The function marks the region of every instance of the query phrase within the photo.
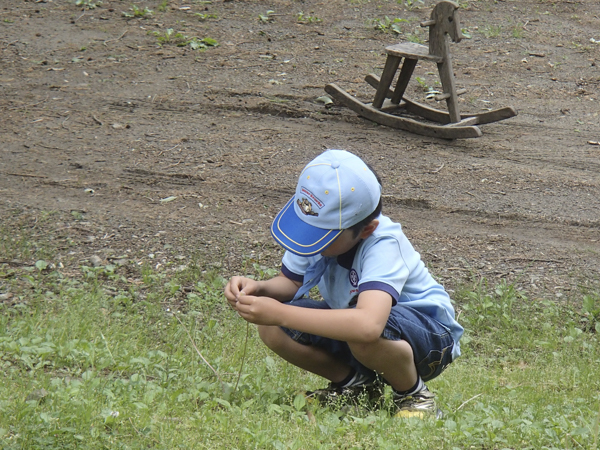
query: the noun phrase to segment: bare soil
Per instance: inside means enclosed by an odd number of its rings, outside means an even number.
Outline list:
[[[105,1],[90,10],[65,0],[0,1],[0,136],[0,213],[8,239],[22,227],[34,228],[36,236],[52,239],[58,250],[55,262],[67,268],[99,259],[177,268],[195,259],[226,277],[254,263],[278,268],[281,252],[268,233],[271,219],[293,193],[299,169],[327,147],[353,150],[376,168],[384,180],[384,212],[399,222],[438,280],[453,291],[474,280],[514,283],[532,298],[580,298],[582,293],[599,290],[600,212],[600,3],[596,0],[461,1],[460,22],[471,38],[452,45],[457,85],[468,89],[459,106],[465,113],[512,105],[519,113],[512,119],[482,126],[482,138],[450,141],[424,137],[380,126],[357,116],[344,106],[319,103],[325,84],[335,82],[366,102],[375,94],[363,79],[369,73],[382,74],[386,46],[407,39],[425,41],[426,35],[419,22],[428,18],[434,1],[221,1]],[[220,45],[202,51],[157,41],[170,28],[184,36],[215,39]],[[423,63],[416,70],[423,85],[436,87],[435,68]],[[125,18],[132,6],[154,10],[148,18]],[[415,99],[426,102],[424,88],[413,79],[408,92]],[[386,18],[400,18],[401,35],[382,29]],[[1,255],[4,264],[31,264],[35,261],[11,261]]]

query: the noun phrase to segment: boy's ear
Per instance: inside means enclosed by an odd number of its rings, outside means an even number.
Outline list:
[[[377,228],[379,224],[379,220],[375,219],[365,226],[360,234],[360,239],[365,239],[371,235]]]

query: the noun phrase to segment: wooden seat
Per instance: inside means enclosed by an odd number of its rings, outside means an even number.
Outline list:
[[[417,60],[421,59],[431,61],[437,63],[441,63],[444,57],[435,55],[429,53],[429,47],[421,44],[413,43],[401,43],[386,47],[386,54],[398,57]]]
[[[451,139],[460,138],[477,137],[483,135],[476,124],[488,123],[512,117],[517,114],[513,108],[509,107],[483,113],[461,115],[458,105],[458,95],[464,91],[456,89],[451,57],[446,34],[455,42],[460,42],[462,35],[457,11],[459,4],[444,0],[435,5],[428,21],[421,23],[422,27],[429,27],[429,46],[413,43],[400,43],[386,47],[387,60],[380,78],[373,74],[367,75],[366,80],[376,91],[372,104],[366,104],[349,95],[335,84],[329,84],[324,88],[332,97],[361,115],[381,124],[424,135]],[[407,99],[404,94],[419,60],[436,63],[443,92],[435,97],[438,101],[446,101],[447,111],[439,110]],[[424,123],[399,115],[404,111],[415,114],[429,121],[438,122],[444,125]],[[394,88],[390,89],[399,67],[400,71]]]

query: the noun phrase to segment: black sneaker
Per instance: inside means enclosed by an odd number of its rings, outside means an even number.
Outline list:
[[[442,417],[442,411],[436,407],[435,394],[429,391],[426,385],[423,389],[413,394],[401,396],[394,394],[393,402],[394,402],[396,409],[395,417],[413,417],[424,418],[430,416],[438,419]]]
[[[358,405],[362,400],[366,400],[369,405],[376,403],[381,399],[384,391],[384,385],[376,378],[362,376],[349,386],[340,387],[331,382],[326,388],[313,391],[308,391],[304,394],[309,400],[313,399],[325,405],[332,406],[338,406],[348,404]]]

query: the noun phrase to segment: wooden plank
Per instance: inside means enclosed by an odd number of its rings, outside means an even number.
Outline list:
[[[401,43],[386,47],[386,54],[411,59],[421,59],[437,63],[441,62],[443,58],[440,56],[430,54],[429,47],[415,43],[405,42],[407,43]]]
[[[373,102],[373,106],[376,108],[380,108],[385,100],[388,90],[392,82],[399,65],[402,58],[391,55],[388,55],[382,75]]]
[[[402,107],[407,111],[420,116],[426,119],[444,124],[450,123],[449,113],[409,99],[403,96],[403,103]],[[461,119],[476,117],[478,124],[485,124],[507,119],[515,116],[518,114],[513,107],[504,107],[499,109],[480,113],[471,113],[461,114]],[[365,77],[365,81],[374,88],[377,89],[379,82],[379,77],[374,74],[370,74]],[[388,98],[392,98],[393,90],[388,90]]]
[[[336,100],[354,111],[361,116],[374,122],[393,128],[400,129],[424,136],[446,139],[473,138],[482,136],[481,130],[475,126],[469,126],[449,127],[422,123],[414,120],[385,113],[369,105],[363,103],[343,90],[335,84],[328,84],[324,90]]]
[[[445,124],[450,123],[450,118],[448,113],[410,100],[403,96],[404,106],[407,111],[420,116],[428,120]],[[376,89],[379,85],[379,78],[374,74],[370,74],[365,77],[365,81],[370,85]],[[388,97],[391,98],[393,94],[393,90],[388,90]]]
[[[494,122],[506,119],[517,115],[517,111],[512,107],[506,107],[482,113],[472,115],[478,117],[478,124],[485,124]],[[470,117],[471,115],[463,115],[463,117]]]
[[[478,121],[477,117],[469,117],[467,118],[460,120],[462,121],[447,124],[446,126],[449,127],[468,126],[473,125],[477,125]]]
[[[398,104],[402,99],[412,75],[418,60],[414,59],[409,59],[405,58],[395,87],[393,95],[391,98],[393,103]]]
[[[452,122],[458,122],[462,119],[459,110],[452,66],[451,58],[449,54],[447,54],[443,62],[437,65],[444,93],[445,94],[450,94],[446,101],[451,123]]]

